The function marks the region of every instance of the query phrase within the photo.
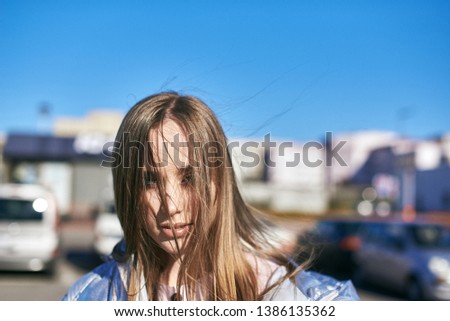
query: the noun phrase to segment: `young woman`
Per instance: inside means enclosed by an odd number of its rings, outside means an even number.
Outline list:
[[[63,299],[68,300],[291,300],[324,299],[358,299],[351,282],[338,282],[325,276],[303,271],[271,244],[267,227],[243,200],[238,190],[224,133],[214,113],[199,99],[170,92],[153,95],[138,102],[126,115],[117,134],[114,153],[113,176],[116,208],[124,233],[124,240],[116,246],[110,260],[84,276],[73,285]]]

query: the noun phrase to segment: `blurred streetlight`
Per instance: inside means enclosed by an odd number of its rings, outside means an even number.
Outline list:
[[[415,165],[414,161],[415,157],[414,147],[410,139],[406,137],[405,123],[413,117],[413,106],[405,106],[398,109],[397,113],[397,117],[399,124],[398,128],[402,139],[400,144],[404,145],[401,147],[405,149],[405,153],[401,157],[400,165],[401,173],[401,185],[402,191],[401,196],[402,216],[405,221],[413,220],[415,217],[415,198],[416,188]]]
[[[51,130],[51,105],[47,102],[43,102],[39,104],[38,109],[37,132],[42,134],[49,133]]]

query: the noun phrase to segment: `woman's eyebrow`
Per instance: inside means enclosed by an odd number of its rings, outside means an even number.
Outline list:
[[[150,168],[144,168],[143,173],[145,174],[143,175],[149,174],[156,175],[158,174],[157,170],[153,169],[154,168],[148,169]]]
[[[186,165],[188,166],[180,167],[178,169],[178,174],[182,176],[182,175],[191,174],[193,171],[193,167],[190,165]]]

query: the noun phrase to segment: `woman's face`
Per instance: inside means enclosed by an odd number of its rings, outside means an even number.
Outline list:
[[[179,252],[176,245],[177,241],[182,256],[187,243],[194,228],[193,223],[194,218],[189,209],[189,191],[193,178],[193,173],[188,160],[188,148],[186,144],[187,140],[182,130],[177,123],[171,120],[166,120],[161,128],[151,130],[149,134],[149,138],[152,149],[155,162],[160,164],[157,169],[157,172],[145,171],[146,196],[151,210],[148,214],[149,228],[150,235],[159,246],[168,253],[177,256]],[[158,188],[158,184],[162,184],[165,192],[164,200],[168,206],[164,208]]]

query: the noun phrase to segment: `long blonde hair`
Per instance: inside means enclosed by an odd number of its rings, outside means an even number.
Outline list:
[[[115,138],[121,157],[116,158],[113,168],[114,191],[117,211],[124,233],[127,256],[132,262],[132,272],[128,287],[129,299],[134,300],[141,286],[139,274],[143,273],[145,284],[149,299],[157,300],[161,276],[168,259],[167,254],[153,240],[147,229],[148,223],[149,204],[145,201],[144,172],[147,166],[156,166],[151,146],[147,144],[149,132],[162,124],[166,120],[173,120],[181,127],[189,138],[189,160],[200,166],[194,166],[194,178],[189,192],[190,209],[194,214],[194,230],[192,234],[181,264],[177,281],[178,294],[182,284],[185,288],[185,299],[190,300],[198,299],[198,291],[202,292],[202,297],[208,300],[259,300],[270,290],[279,283],[288,278],[292,278],[296,272],[295,268],[286,257],[276,252],[268,243],[266,226],[243,200],[237,186],[224,132],[212,110],[204,103],[196,97],[179,95],[173,91],[150,96],[138,102],[126,115]],[[249,254],[286,266],[288,273],[279,281],[262,291],[258,290],[258,273],[247,260]],[[214,144],[214,153],[206,155],[204,150],[193,143]],[[163,186],[158,185],[158,191],[162,193]]]

